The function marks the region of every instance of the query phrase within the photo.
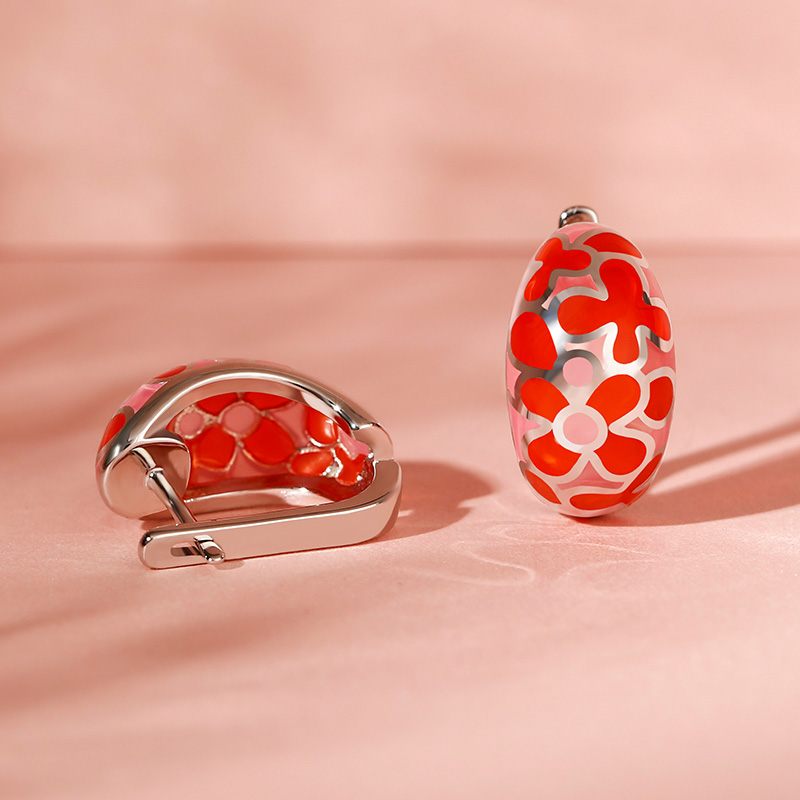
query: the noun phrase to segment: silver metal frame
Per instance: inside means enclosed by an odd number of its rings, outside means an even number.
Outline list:
[[[141,518],[168,509],[176,523],[149,530],[140,541],[139,554],[143,563],[154,570],[355,544],[374,538],[394,525],[399,505],[402,480],[401,469],[393,458],[392,443],[387,433],[361,408],[314,381],[278,365],[250,361],[226,360],[189,368],[175,376],[157,381],[162,384],[139,410],[132,413],[123,426],[101,452],[97,467],[98,488],[109,508],[125,516]],[[189,499],[185,495],[192,463],[188,449],[180,436],[167,430],[167,425],[181,410],[201,400],[225,392],[266,392],[304,403],[336,420],[355,440],[368,446],[373,478],[360,492],[344,499],[217,520],[197,520],[189,507],[220,497],[213,484]],[[233,492],[224,496],[230,506],[249,508],[254,492]]]

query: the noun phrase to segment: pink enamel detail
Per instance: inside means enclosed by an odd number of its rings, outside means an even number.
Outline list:
[[[647,375],[656,370],[665,367],[669,369],[674,369],[674,351],[664,352],[656,345],[652,342],[648,340],[648,354],[647,361],[643,369],[643,373]]]
[[[574,357],[565,362],[563,369],[563,375],[568,384],[575,387],[580,387],[585,386],[591,383],[594,375],[594,369],[590,360],[583,357]]]
[[[594,442],[598,435],[599,431],[598,426],[594,419],[587,414],[579,412],[571,415],[564,421],[563,428],[564,435],[567,440],[576,445],[585,445]]]
[[[602,230],[602,227],[594,223],[574,223],[561,228],[560,230],[566,237],[570,243],[572,243],[577,240],[580,236],[588,231]]]
[[[124,401],[123,406],[129,406],[134,412],[138,412],[144,405],[164,384],[164,382],[159,382],[141,385],[128,399]]]
[[[520,374],[520,370],[515,367],[507,356],[506,361],[506,385],[510,393],[514,393],[517,380]]]
[[[182,436],[189,438],[193,437],[201,430],[204,425],[204,417],[199,412],[193,411],[182,416],[177,427],[177,431]]]
[[[224,410],[220,420],[224,428],[234,434],[243,436],[252,432],[257,426],[260,419],[260,415],[254,407],[247,403],[236,403]]]
[[[518,459],[523,460],[522,444],[525,434],[529,431],[534,430],[540,427],[538,423],[521,414],[513,407],[513,406],[509,406],[509,411],[514,441],[517,447],[517,453]]]
[[[587,288],[593,291],[597,291],[597,285],[591,275],[575,276],[562,275],[557,278],[553,291],[556,295],[568,289],[579,287]]]

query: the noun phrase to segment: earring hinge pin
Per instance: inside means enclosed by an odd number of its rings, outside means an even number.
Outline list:
[[[155,493],[169,511],[178,524],[184,524],[197,523],[196,519],[168,479],[162,467],[156,465],[150,454],[143,448],[136,448],[131,451],[138,459],[145,470],[145,485]],[[194,542],[200,554],[210,563],[217,563],[225,560],[225,553],[209,534],[194,536]]]

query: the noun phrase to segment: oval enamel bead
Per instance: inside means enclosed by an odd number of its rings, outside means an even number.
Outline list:
[[[644,257],[631,240],[579,213],[550,236],[539,249],[523,277],[512,314],[507,344],[507,388],[512,435],[522,474],[544,504],[564,514],[589,518],[613,512],[635,501],[648,489],[660,464],[667,443],[675,396],[675,363],[672,326],[663,295]]]

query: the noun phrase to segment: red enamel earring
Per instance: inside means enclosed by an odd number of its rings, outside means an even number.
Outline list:
[[[674,406],[675,366],[672,325],[661,290],[641,251],[628,239],[599,223],[596,213],[587,207],[572,207],[562,213],[559,228],[542,244],[524,275],[513,310],[507,344],[507,384],[511,429],[521,472],[542,502],[559,512],[578,517],[592,517],[615,511],[641,497],[653,480],[666,447]]]
[[[149,530],[140,541],[139,557],[150,568],[166,568],[353,544],[372,539],[391,527],[397,515],[401,489],[401,471],[393,456],[391,440],[384,430],[359,407],[312,380],[280,366],[254,361],[223,360],[197,363],[171,370],[147,382],[130,396],[110,422],[101,441],[96,464],[99,493],[111,509],[127,517],[143,518],[167,511],[175,521]],[[235,512],[233,516],[197,519],[221,511]]]

